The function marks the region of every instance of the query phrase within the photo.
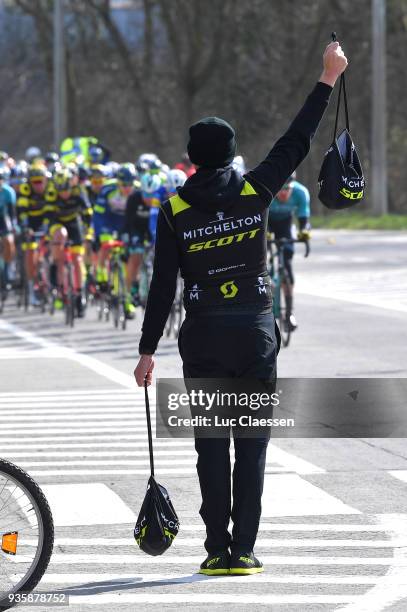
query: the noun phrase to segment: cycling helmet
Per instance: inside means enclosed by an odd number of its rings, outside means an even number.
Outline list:
[[[72,183],[73,175],[70,169],[66,167],[67,168],[63,168],[55,173],[53,180],[55,187],[58,192],[69,191],[72,187]]]
[[[89,147],[88,155],[90,163],[95,164],[97,164],[103,162],[105,155],[104,151],[101,147],[96,145],[93,145]]]
[[[155,194],[159,192],[162,186],[162,182],[158,175],[154,174],[144,174],[141,178],[141,190],[145,196],[150,197]]]
[[[44,165],[39,163],[35,163],[30,166],[28,172],[28,178],[30,182],[33,181],[45,178],[50,178],[50,174],[48,170]]]
[[[4,151],[0,151],[0,163],[8,161],[9,155]]]
[[[26,182],[27,176],[27,171],[26,167],[22,164],[18,163],[11,169],[10,174],[10,184],[13,185],[18,185],[23,183]]]
[[[137,177],[136,170],[133,164],[129,163],[125,163],[120,166],[117,172],[116,177],[119,182],[124,185],[128,185],[129,186],[133,184]]]
[[[187,179],[187,175],[181,170],[177,169],[173,169],[168,172],[165,186],[168,193],[176,193],[178,187],[182,187]]]
[[[136,164],[137,170],[141,173],[147,171],[156,171],[161,169],[162,164],[157,155],[153,153],[145,153],[140,155]]]
[[[0,166],[0,180],[3,180],[8,181],[10,177],[10,169],[6,166]]]
[[[112,177],[110,178],[115,178],[120,167],[120,164],[116,162],[112,161],[106,164],[106,170],[107,176]]]
[[[91,165],[89,171],[91,179],[92,178],[106,178],[107,174],[107,171],[105,166],[101,164],[94,164],[96,165]]]
[[[68,169],[74,177],[75,176],[79,176],[79,169],[78,165],[74,162],[70,162],[65,165],[65,169]]]
[[[41,151],[37,146],[32,146],[28,148],[27,149],[25,153],[25,158],[30,162],[34,161],[34,159],[42,157],[41,156]]]
[[[54,152],[51,151],[46,153],[44,158],[46,163],[50,163],[50,164],[54,163],[54,164],[59,161],[59,157],[58,153]]]

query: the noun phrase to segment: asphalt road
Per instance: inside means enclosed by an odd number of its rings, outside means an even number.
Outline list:
[[[190,610],[270,609],[276,612],[343,610],[350,612],[405,611],[407,604],[407,445],[405,439],[274,439],[269,448],[263,502],[263,516],[256,551],[267,569],[263,574],[251,577],[206,578],[194,573],[205,554],[192,440],[155,440],[157,479],[168,487],[182,525],[173,547],[160,558],[147,557],[139,551],[131,534],[145,491],[149,470],[142,394],[132,381],[141,319],[136,319],[125,332],[114,330],[112,324],[99,323],[93,310],[71,330],[65,328],[61,315],[23,314],[10,301],[0,321],[0,455],[22,466],[41,484],[51,504],[56,525],[56,542],[51,564],[38,589],[70,593],[72,611],[175,609],[182,605]],[[407,233],[385,232],[314,232],[311,257],[304,261],[299,248],[295,262],[297,285],[295,310],[299,325],[289,348],[281,351],[279,358],[280,377],[407,377]],[[156,357],[156,376],[181,377],[176,341],[163,339]]]

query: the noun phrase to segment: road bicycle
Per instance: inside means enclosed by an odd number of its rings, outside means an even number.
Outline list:
[[[289,343],[292,330],[287,310],[285,293],[284,289],[292,284],[288,275],[286,267],[284,263],[284,246],[296,243],[302,243],[305,247],[305,252],[304,256],[308,257],[310,250],[309,240],[301,240],[284,238],[268,240],[269,254],[270,275],[272,281],[273,303],[273,311],[280,330],[282,346],[287,347]]]
[[[54,535],[54,526],[51,510],[44,494],[38,484],[23,470],[7,460],[0,459],[0,611],[7,610],[15,604],[18,599],[15,595],[31,592],[39,582],[47,569],[53,551]]]
[[[4,309],[4,305],[7,298],[8,291],[6,275],[6,264],[2,256],[2,252],[1,235],[0,238],[0,315]]]
[[[26,228],[23,234],[24,238],[23,243],[33,242],[38,243],[38,259],[34,281],[35,294],[37,299],[37,307],[43,313],[45,313],[49,302],[50,291],[49,274],[49,248],[44,231],[34,232]],[[16,262],[17,276],[16,284],[17,292],[17,308],[23,307],[26,312],[29,307],[29,281],[26,273],[25,262],[25,251],[18,245]]]
[[[122,330],[125,330],[127,321],[126,314],[126,287],[124,266],[122,257],[124,253],[124,242],[116,240],[105,243],[102,247],[109,249],[109,268],[108,285],[110,298],[109,301],[109,308],[112,314],[113,321],[115,328],[121,327]]]
[[[112,239],[103,243],[100,248],[108,252],[108,258],[106,264],[108,268],[108,280],[104,289],[95,294],[94,300],[97,306],[98,320],[102,320],[109,321],[111,314],[115,328],[121,327],[124,331],[127,325],[126,310],[126,294],[125,271],[123,261],[124,247],[124,243],[116,239]]]

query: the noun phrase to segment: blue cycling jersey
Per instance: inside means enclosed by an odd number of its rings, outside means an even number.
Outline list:
[[[119,188],[117,181],[112,181],[103,187],[96,200],[94,208],[93,223],[95,231],[95,236],[98,237],[102,234],[109,234],[116,232],[120,235],[123,230],[126,206],[128,196],[122,194]]]
[[[292,186],[292,192],[289,198],[286,202],[282,202],[276,196],[272,201],[269,207],[269,221],[280,221],[289,219],[295,215],[298,218],[310,217],[310,195],[308,189],[303,185],[297,181],[293,181]]]
[[[14,219],[14,211],[16,204],[16,193],[12,187],[5,183],[0,189],[0,218],[3,218],[7,216]]]

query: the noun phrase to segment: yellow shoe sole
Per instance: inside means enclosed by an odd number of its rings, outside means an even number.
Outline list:
[[[228,575],[229,573],[229,569],[199,569],[197,573],[207,575]]]
[[[229,572],[230,574],[239,575],[250,575],[263,572],[265,568],[261,567],[257,567],[259,568],[230,568]]]

